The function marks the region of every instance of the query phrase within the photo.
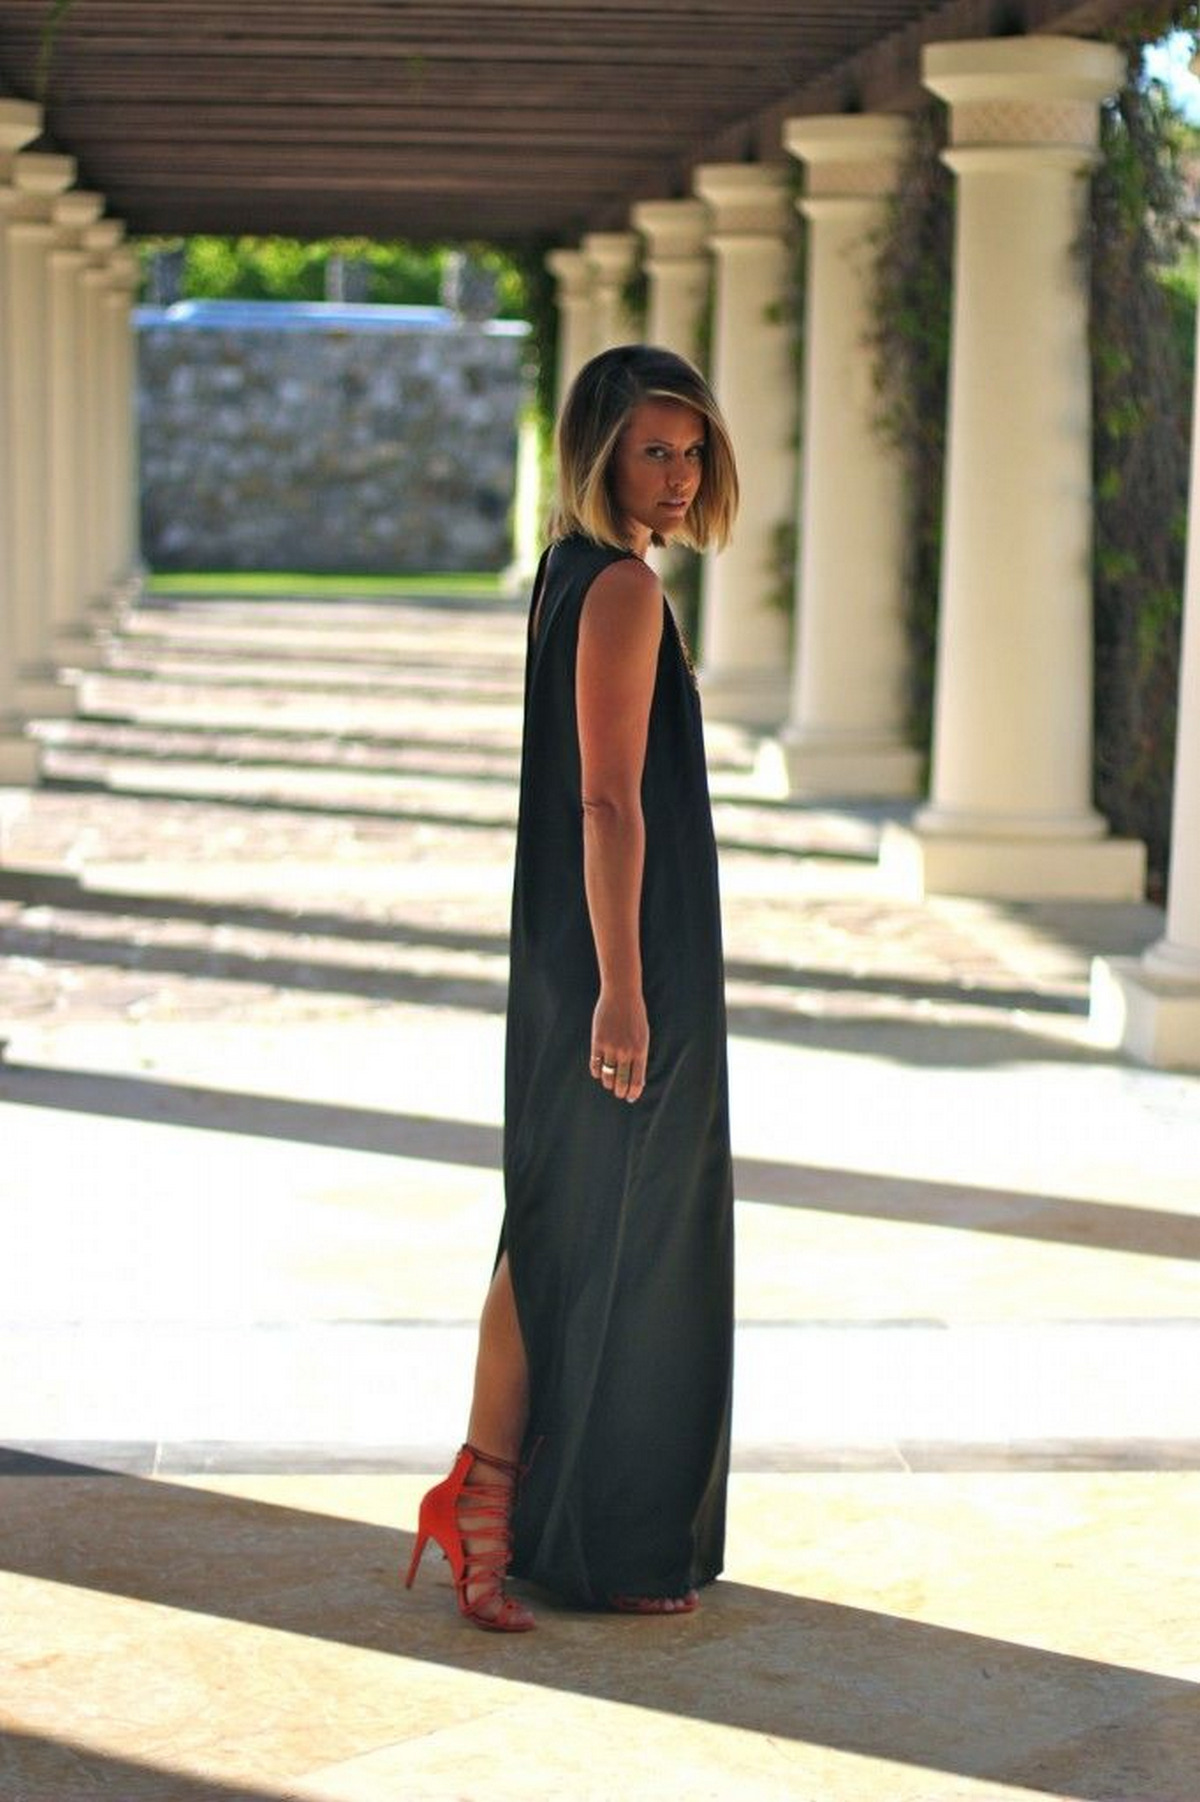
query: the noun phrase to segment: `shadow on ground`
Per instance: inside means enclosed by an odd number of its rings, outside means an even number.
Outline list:
[[[7,1062],[0,1040],[0,1101],[81,1113],[496,1170],[502,1167],[501,1128],[476,1122],[203,1087],[134,1076],[105,1074]],[[738,1199],[841,1215],[939,1226],[1035,1241],[1170,1258],[1200,1259],[1200,1218],[1165,1210],[998,1189],[740,1156],[735,1159],[735,1186]]]
[[[540,1597],[542,1631],[515,1641],[478,1634],[454,1615],[448,1582],[427,1567],[411,1596],[399,1584],[413,1541],[405,1532],[169,1483],[98,1474],[83,1467],[31,1459],[26,1476],[7,1479],[20,1492],[4,1532],[0,1564],[14,1574],[547,1688],[971,1778],[1016,1784],[1085,1802],[1113,1802],[1115,1773],[1143,1774],[1138,1802],[1194,1802],[1200,1731],[1197,1688],[1181,1680],[877,1612],[733,1583],[716,1584],[699,1615],[684,1623],[571,1612]],[[220,1785],[200,1786],[194,1795],[222,1796]]]

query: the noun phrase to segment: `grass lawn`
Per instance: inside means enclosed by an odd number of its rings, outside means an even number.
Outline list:
[[[297,572],[200,571],[152,573],[147,579],[146,592],[155,595],[185,595],[275,599],[340,596],[349,599],[390,596],[451,597],[498,597],[504,592],[499,573],[449,572],[375,575]]]

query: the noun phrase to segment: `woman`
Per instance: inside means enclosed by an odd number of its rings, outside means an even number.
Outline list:
[[[534,1616],[503,1590],[507,1568],[578,1604],[653,1614],[691,1612],[722,1564],[732,1348],[732,1214],[722,962],[716,861],[695,676],[647,553],[675,536],[697,549],[727,541],[737,503],[737,474],[726,428],[706,382],[683,358],[646,346],[624,346],[594,357],[573,382],[558,429],[560,506],[534,588],[527,642],[524,735],[513,905],[506,1063],[505,1217],[494,1277],[484,1306],[469,1434],[450,1475],[424,1497],[408,1584],[431,1537],[450,1559],[462,1613],[487,1630],[528,1631]]]

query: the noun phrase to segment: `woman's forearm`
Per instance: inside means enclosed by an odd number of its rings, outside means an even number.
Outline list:
[[[626,803],[583,800],[583,836],[585,889],[602,987],[614,994],[641,994],[640,905],[646,831],[639,798]]]

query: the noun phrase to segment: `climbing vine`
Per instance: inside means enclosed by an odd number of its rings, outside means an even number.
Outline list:
[[[646,332],[650,292],[650,277],[640,253],[622,287],[622,303],[635,339],[644,340]]]
[[[54,52],[58,37],[76,0],[52,0],[41,32],[35,78],[35,98],[38,104],[45,107],[48,95]]]
[[[1184,275],[1190,247],[1180,163],[1184,134],[1161,86],[1140,80],[1142,39],[1131,34],[1117,40],[1127,57],[1127,80],[1100,120],[1103,159],[1093,185],[1089,238],[1096,495],[1095,524],[1095,797],[1115,831],[1146,840],[1154,893],[1162,894],[1168,863],[1188,494],[1194,289]],[[1185,9],[1194,26],[1197,8]]]
[[[907,509],[906,627],[909,651],[906,674],[906,712],[909,740],[928,759],[931,737],[941,554],[953,260],[953,178],[941,159],[946,129],[944,107],[932,100],[913,118],[910,146],[876,246],[873,349],[879,429],[901,449],[905,468]]]
[[[550,240],[534,239],[506,248],[506,253],[516,272],[522,296],[521,315],[529,322],[530,332],[525,344],[526,372],[538,434],[540,491],[544,501],[553,491],[553,444],[555,423],[559,322],[555,279],[545,263],[553,244]]]

